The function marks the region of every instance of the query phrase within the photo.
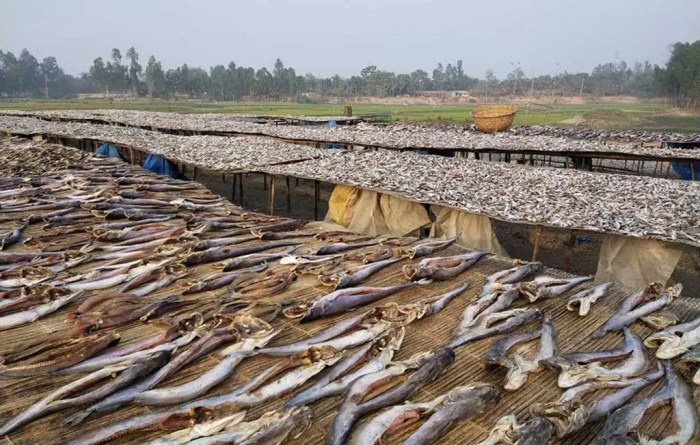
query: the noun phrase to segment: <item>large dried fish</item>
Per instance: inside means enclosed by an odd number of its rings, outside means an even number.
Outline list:
[[[700,364],[700,346],[696,345],[690,350],[681,356],[677,361],[680,366],[686,368],[690,368],[691,364]],[[700,366],[698,368],[693,376],[692,380],[696,385],[700,385]]]
[[[352,382],[365,375],[380,371],[390,363],[394,354],[400,347],[403,341],[405,331],[403,327],[391,329],[385,334],[362,347],[356,352],[346,357],[330,369],[315,383],[286,402],[285,406],[295,406],[308,404],[323,398],[341,394]]]
[[[404,445],[427,445],[434,444],[458,424],[480,415],[499,402],[501,395],[497,387],[493,385],[481,383],[476,383],[454,388],[445,394],[445,398],[426,422],[404,441]]]
[[[554,327],[546,315],[539,329],[521,334],[513,334],[493,343],[486,355],[485,360],[487,364],[501,366],[507,369],[507,374],[504,389],[511,391],[519,389],[525,382],[530,373],[542,370],[542,362],[552,358],[556,355]],[[532,359],[526,356],[533,351],[527,347],[518,347],[519,344],[528,342],[539,338],[540,346]],[[508,356],[508,351],[514,347],[518,348],[513,355]]]
[[[295,242],[279,241],[275,242],[271,242],[258,244],[246,247],[221,247],[209,249],[202,251],[189,254],[182,262],[184,265],[191,266],[195,265],[222,261],[227,259],[234,258],[249,254],[256,253],[266,250],[282,247],[295,246],[299,244]]]
[[[83,295],[82,291],[70,293],[58,297],[48,302],[31,307],[22,311],[0,317],[0,330],[8,329],[26,324],[31,323],[41,318],[54,312],[63,307],[80,299]]]
[[[88,375],[61,387],[36,402],[0,427],[0,434],[5,435],[15,429],[36,419],[58,411],[95,402],[159,368],[167,361],[166,354],[157,353],[145,360],[135,363],[126,363],[100,369]],[[112,380],[100,387],[79,395],[71,397],[70,396],[84,389],[88,389],[97,383],[112,376]]]
[[[533,303],[538,300],[548,298],[552,298],[561,295],[576,286],[584,282],[593,280],[593,276],[587,277],[559,278],[544,276],[537,276],[534,280],[527,282],[519,283],[518,288],[521,294],[527,296],[530,302]]]
[[[407,265],[403,267],[403,272],[407,279],[414,281],[425,279],[438,280],[440,281],[450,279],[460,274],[472,266],[482,258],[488,254],[488,252],[477,251],[448,257],[430,258],[421,260],[417,266]]]
[[[613,358],[609,351],[602,351],[598,353],[582,354],[555,357],[546,361],[562,370],[558,378],[558,386],[562,388],[568,388],[584,382],[596,380],[601,381],[627,379],[639,376],[648,370],[651,364],[642,340],[628,328],[624,328],[625,337],[621,351],[630,350],[629,357],[617,367],[610,368],[602,367],[600,361],[591,361],[600,358]],[[617,353],[621,350],[612,350]]]
[[[517,259],[514,263],[517,264],[512,268],[496,272],[486,278],[486,281],[482,290],[477,298],[481,298],[489,294],[505,290],[509,288],[502,286],[516,283],[531,275],[540,273],[544,267],[542,263],[538,262],[523,263]]]
[[[432,254],[447,248],[461,236],[461,233],[451,238],[448,238],[444,240],[428,240],[421,243],[410,248],[403,248],[397,249],[397,253],[402,256],[405,256],[412,259]]]
[[[606,282],[591,288],[585,289],[569,297],[567,304],[567,309],[570,311],[576,311],[578,307],[579,316],[586,316],[589,312],[592,305],[605,296],[610,287],[612,286],[613,282]]]
[[[633,323],[640,318],[660,309],[671,303],[671,301],[679,296],[682,290],[682,285],[678,284],[663,291],[663,287],[657,283],[652,283],[649,287],[642,291],[632,295],[625,299],[616,313],[612,315],[608,321],[595,332],[593,334],[593,338],[599,338],[603,336],[608,332],[619,330]]]
[[[334,286],[334,289],[341,289],[354,286],[363,282],[369,277],[380,270],[403,259],[399,258],[392,258],[386,260],[375,262],[362,266],[348,269],[339,273],[328,275],[319,275],[319,279],[323,285]]]
[[[353,308],[369,304],[385,297],[393,294],[414,285],[413,283],[406,283],[387,287],[357,287],[337,290],[329,294],[320,297],[312,301],[300,303],[283,311],[284,315],[290,318],[299,318],[302,323],[311,321],[320,318],[341,313]]]
[[[658,348],[656,352],[656,357],[662,359],[670,359],[685,353],[692,347],[700,343],[700,317],[682,324],[670,326],[662,331],[654,333],[645,339],[645,345],[651,348]]]
[[[371,240],[369,241],[348,243],[344,242],[339,242],[326,245],[322,246],[317,250],[316,255],[326,255],[339,253],[363,247],[372,246],[378,244],[379,240]]]
[[[524,309],[515,309],[487,314],[483,314],[475,319],[473,324],[457,335],[447,346],[451,348],[455,348],[464,344],[494,335],[507,332],[536,320],[540,320],[543,316],[543,312],[537,309],[528,308]]]
[[[677,375],[670,362],[664,360],[665,384],[660,390],[645,398],[636,402],[630,403],[618,409],[609,416],[603,429],[599,435],[597,443],[601,445],[615,443],[629,443],[627,435],[638,427],[645,413],[649,410],[663,404],[672,403],[674,415],[678,431],[653,443],[688,445],[695,438],[698,427],[698,413],[693,400],[692,390],[682,378]],[[652,443],[652,439],[639,432],[640,443]]]
[[[326,438],[326,444],[344,444],[354,425],[360,417],[406,400],[427,384],[436,379],[454,360],[454,352],[448,348],[414,356],[405,363],[401,363],[378,372],[361,377],[353,382],[346,392],[340,407]],[[372,391],[395,381],[395,377],[405,373],[409,368],[418,368],[408,379],[396,386],[368,400],[364,400]]]

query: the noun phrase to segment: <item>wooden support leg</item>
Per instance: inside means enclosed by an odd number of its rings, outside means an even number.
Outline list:
[[[221,176],[222,183],[226,183],[226,177],[225,173],[222,173]],[[235,179],[235,174],[234,177]]]
[[[269,183],[268,206],[268,213],[271,215],[275,214],[274,213],[274,209],[275,187],[275,176],[270,174],[269,179]]]
[[[566,245],[564,260],[564,270],[570,271],[571,267],[572,256],[576,241],[577,237],[575,233],[576,232],[572,232],[568,241]]]
[[[243,207],[244,194],[243,179],[243,173],[239,173],[238,177],[239,195],[239,202],[241,207]]]
[[[263,186],[264,190],[268,190],[267,174],[263,174]]]
[[[531,261],[536,261],[539,253],[540,241],[540,239],[542,231],[542,227],[540,226],[536,226],[535,231],[535,239],[533,249],[532,257]]]
[[[237,176],[238,175],[234,174],[232,179],[231,196],[231,201],[232,203],[235,202],[235,197],[237,181]],[[225,174],[222,174],[222,176],[225,180]]]
[[[286,185],[286,196],[287,212],[291,214],[291,190],[290,177],[286,175],[285,179]]]
[[[196,181],[197,175],[198,170],[196,166],[194,167],[193,168],[193,176],[192,180]]]
[[[320,184],[318,180],[314,180],[314,218],[317,222],[319,219],[319,214],[320,210],[319,206],[320,202]]]
[[[296,185],[298,188],[299,184],[299,179],[297,176],[295,183],[296,181]]]

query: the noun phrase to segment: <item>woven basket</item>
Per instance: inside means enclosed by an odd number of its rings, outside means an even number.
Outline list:
[[[517,106],[513,105],[479,105],[472,112],[472,116],[477,129],[483,132],[493,133],[507,130],[512,124],[515,116],[518,110]]]

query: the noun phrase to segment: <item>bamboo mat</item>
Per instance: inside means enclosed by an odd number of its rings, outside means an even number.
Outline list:
[[[403,360],[417,353],[438,347],[448,342],[468,303],[480,290],[485,277],[496,271],[511,267],[510,261],[489,256],[455,279],[407,289],[384,299],[373,306],[390,302],[410,303],[442,293],[467,280],[472,286],[437,315],[413,323],[406,328],[406,338],[393,360]],[[608,296],[593,306],[590,315],[582,319],[565,308],[567,296],[538,302],[535,306],[544,309],[555,325],[557,344],[560,351],[608,349],[622,341],[621,333],[609,334],[598,340],[592,340],[590,334],[602,324],[631,290],[613,286]],[[556,387],[556,373],[550,369],[532,375],[521,389],[513,393],[505,393],[500,403],[487,414],[457,427],[444,438],[441,443],[475,443],[485,437],[498,418],[507,414],[515,414],[523,420],[531,403],[553,401],[563,392]],[[0,439],[0,444],[58,444],[77,437],[87,431],[136,415],[159,410],[131,404],[115,412],[91,417],[78,428],[63,427],[62,421],[79,409],[66,410],[37,420]],[[438,380],[426,386],[411,401],[422,401],[432,399],[456,386],[480,381],[502,385],[505,373],[487,371],[484,366],[483,357],[490,344],[496,339],[492,337],[457,348],[455,361]],[[48,376],[0,381],[0,422],[4,422],[57,387],[74,380],[76,376]],[[0,332],[0,354],[18,343],[66,328],[65,317],[76,306],[70,306],[32,324]],[[310,405],[314,414],[313,425],[299,437],[288,442],[296,444],[322,444],[326,430],[334,418],[341,396],[321,400]],[[301,325],[294,321],[278,319],[271,324],[281,332],[269,345],[281,345],[305,338],[336,323],[352,314],[345,314]],[[279,361],[280,358],[257,356],[241,363],[232,377],[206,395],[211,396],[229,392]],[[314,276],[302,275],[286,290],[268,301],[311,299],[329,292]],[[214,352],[178,372],[160,386],[169,386],[190,380],[216,364],[219,358]],[[156,335],[163,331],[155,325],[133,322],[117,329],[122,338],[122,345]],[[643,432],[654,435],[674,429],[670,407],[662,407],[643,422]],[[383,286],[405,281],[400,268],[411,260],[404,260],[385,269],[371,277],[365,284]],[[673,302],[670,308],[683,321],[700,316],[700,300],[683,297]],[[587,427],[561,443],[584,444],[593,441],[602,424]],[[249,410],[246,419],[252,419],[281,405],[290,395]],[[164,433],[155,431],[145,431],[125,437],[116,443],[141,443]],[[219,270],[210,265],[190,267],[191,274],[186,279],[205,277]],[[299,238],[304,244],[302,251],[309,252],[323,244],[310,238]],[[205,300],[226,293],[224,290],[194,294],[192,298]],[[173,293],[178,288],[173,284],[147,298],[156,299]],[[414,425],[402,433],[388,438],[388,443],[398,443],[418,426]],[[633,330],[644,337],[650,333],[649,329],[637,323]],[[445,256],[463,251],[460,247],[452,247],[434,256]],[[321,231],[336,229],[324,223],[308,225]],[[37,236],[39,228],[32,226],[24,236]],[[565,272],[549,269],[544,273],[559,276],[567,276]],[[272,270],[285,270],[288,266],[274,264]],[[700,388],[694,388],[696,404],[700,397]],[[515,307],[525,306],[526,301],[516,302]],[[530,325],[520,331],[532,329]]]

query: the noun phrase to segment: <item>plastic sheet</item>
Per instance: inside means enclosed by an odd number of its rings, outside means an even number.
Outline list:
[[[475,249],[488,251],[503,256],[507,258],[508,254],[500,244],[492,228],[490,219],[486,216],[469,213],[441,206],[431,205],[430,210],[437,217],[431,228],[431,237],[445,238],[454,236],[461,233],[458,243],[466,247]]]
[[[664,286],[672,274],[681,256],[681,251],[669,244],[661,241],[632,238],[609,235],[604,238],[601,248],[596,276],[596,281],[607,281],[614,280],[620,284],[632,288],[643,288],[652,282],[661,282]]]
[[[416,233],[421,227],[427,226],[431,222],[427,211],[421,204],[401,199],[390,195],[386,195],[371,191],[357,189],[353,187],[338,185],[334,190],[329,201],[329,209],[326,220],[335,222],[355,232],[371,235],[390,234],[403,236]]]

